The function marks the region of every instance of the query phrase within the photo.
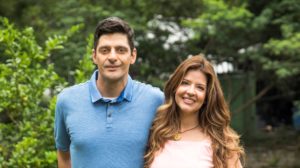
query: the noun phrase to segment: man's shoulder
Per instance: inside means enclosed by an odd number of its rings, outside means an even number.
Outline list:
[[[134,86],[135,84],[134,89],[135,91],[139,90],[140,91],[144,94],[148,94],[149,96],[149,94],[154,96],[163,97],[163,93],[160,88],[154,86],[150,84],[144,83],[136,80],[132,80],[134,81]]]
[[[77,84],[64,88],[58,95],[58,97],[62,99],[66,98],[70,98],[87,91],[89,88],[88,89],[89,84],[88,86],[89,81],[85,81],[87,82]]]

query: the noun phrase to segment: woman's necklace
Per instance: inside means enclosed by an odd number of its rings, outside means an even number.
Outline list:
[[[190,131],[197,128],[199,125],[200,124],[196,125],[196,126],[189,129],[183,131],[179,131],[176,133],[175,134],[173,138],[175,139],[173,140],[179,141],[181,138],[181,134],[185,133],[186,132]]]

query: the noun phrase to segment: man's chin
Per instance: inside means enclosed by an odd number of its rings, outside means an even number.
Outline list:
[[[123,76],[119,74],[116,74],[110,73],[106,75],[105,74],[104,79],[108,81],[115,82],[125,79],[125,76]]]

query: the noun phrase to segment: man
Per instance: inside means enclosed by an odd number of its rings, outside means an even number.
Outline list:
[[[115,17],[111,17],[104,20],[98,24],[94,36],[93,62],[97,65],[98,69],[93,74],[90,80],[84,83],[65,89],[59,94],[56,107],[55,120],[55,140],[57,149],[58,167],[81,167],[88,168],[92,167],[111,168],[140,168],[144,166],[143,157],[146,145],[148,139],[149,129],[152,123],[157,107],[163,103],[163,93],[157,88],[132,80],[128,73],[130,65],[135,63],[137,52],[133,40],[134,33],[127,23],[120,19]]]

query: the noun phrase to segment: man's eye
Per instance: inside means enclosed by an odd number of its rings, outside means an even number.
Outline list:
[[[117,49],[117,52],[120,53],[124,53],[128,50],[125,48],[121,47]]]
[[[100,51],[100,53],[105,54],[109,52],[109,49],[105,48],[101,48]]]

